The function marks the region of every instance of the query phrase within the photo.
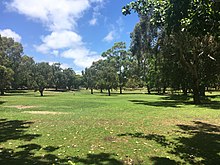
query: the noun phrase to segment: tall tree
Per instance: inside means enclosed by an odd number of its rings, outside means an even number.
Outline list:
[[[205,59],[204,56],[209,57],[211,52],[206,52],[206,46],[202,42],[205,38],[209,38],[213,36],[215,39],[219,39],[219,34],[220,28],[217,24],[220,20],[220,7],[216,1],[209,0],[205,1],[200,1],[190,0],[186,1],[168,0],[157,1],[137,0],[123,7],[122,12],[125,14],[130,14],[131,10],[137,11],[139,15],[147,15],[150,13],[152,16],[151,22],[164,30],[166,35],[171,36],[178,50],[177,54],[182,65],[186,70],[188,70],[192,78],[193,94],[194,104],[200,104],[200,94],[201,79],[203,79],[199,73],[199,68],[202,68],[201,63],[206,62],[202,59]],[[188,42],[193,43],[192,47],[191,52],[188,51]],[[199,47],[200,52],[194,48]]]
[[[102,53],[102,57],[106,57],[109,62],[114,65],[115,68],[118,74],[119,78],[119,82],[120,94],[122,94],[122,89],[125,84],[127,79],[126,78],[126,70],[128,67],[129,62],[128,55],[126,50],[126,46],[125,42],[117,42],[112,46],[113,47],[107,50],[107,51]]]
[[[4,92],[5,88],[9,87],[11,84],[12,79],[13,81],[13,74],[14,74],[13,70],[4,66],[0,65],[0,92],[1,92],[0,94],[3,95],[4,95]]]
[[[26,55],[25,55],[21,57],[21,60],[19,65],[17,69],[15,70],[17,70],[17,74],[19,74],[16,76],[20,78],[16,80],[18,81],[15,83],[19,86],[17,87],[24,88],[33,89],[34,87],[33,81],[34,83],[33,71],[35,64],[35,62],[32,57],[30,57]]]
[[[20,80],[19,73],[17,68],[18,68],[21,61],[21,59],[23,52],[23,48],[21,44],[17,42],[16,42],[11,38],[1,37],[2,43],[3,43],[2,47],[5,54],[5,55],[9,61],[9,66],[13,71],[14,72],[13,76],[13,80],[12,84],[11,84],[13,88],[17,88],[19,87],[18,83]]]

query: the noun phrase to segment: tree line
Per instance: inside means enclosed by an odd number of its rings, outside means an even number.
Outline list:
[[[2,95],[7,88],[19,89],[18,88],[38,89],[42,96],[44,89],[49,87],[67,89],[83,87],[90,89],[92,94],[94,89],[99,89],[101,93],[105,88],[111,96],[111,89],[119,89],[120,94],[124,88],[138,88],[147,87],[147,94],[155,90],[159,93],[165,93],[168,88],[176,90],[182,90],[183,94],[187,95],[190,91],[193,95],[194,104],[200,104],[203,97],[206,91],[212,88],[219,89],[220,85],[220,28],[219,24],[220,20],[220,5],[218,1],[208,0],[201,1],[197,0],[177,1],[179,0],[162,0],[158,1],[144,0],[137,0],[128,4],[122,8],[122,13],[125,15],[131,14],[132,11],[136,12],[140,18],[133,31],[130,35],[131,41],[129,48],[126,48],[126,43],[122,42],[117,42],[109,49],[102,53],[102,59],[96,61],[82,72],[82,76],[76,75],[72,69],[61,69],[59,62],[51,65],[45,62],[37,63],[30,57],[23,55],[23,49],[21,44],[16,42],[10,38],[0,37],[0,90]]]
[[[82,76],[76,74],[74,70],[70,68],[66,69],[62,69],[60,63],[55,63],[51,65],[46,62],[38,62],[40,63],[35,62],[33,58],[23,54],[23,48],[21,43],[16,42],[11,38],[4,37],[0,35],[0,89],[1,95],[4,95],[5,90],[12,89],[31,89],[38,90],[43,97],[44,88],[55,88],[56,90],[61,89],[78,89],[82,82]]]
[[[87,88],[90,88],[92,94],[94,88],[102,90],[107,89],[110,96],[110,89],[119,88],[121,94],[123,87],[147,87],[148,93],[153,89],[158,91],[158,93],[165,93],[167,88],[182,90],[185,95],[189,92],[193,92],[193,99],[195,104],[200,104],[203,96],[205,96],[205,91],[211,88],[219,89],[220,85],[220,28],[219,24],[220,20],[220,4],[218,1],[208,0],[204,1],[196,0],[189,0],[185,1],[171,0],[152,1],[148,0],[137,0],[128,4],[122,8],[122,13],[125,15],[131,14],[132,11],[137,12],[140,20],[136,25],[131,35],[131,43],[129,49],[126,51],[125,43],[121,42],[115,43],[114,46],[102,54],[103,59],[93,63],[91,67],[85,69],[84,76]]]

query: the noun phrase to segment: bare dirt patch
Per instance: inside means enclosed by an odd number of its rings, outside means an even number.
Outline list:
[[[36,114],[44,114],[45,115],[50,114],[54,115],[61,114],[69,114],[66,112],[58,112],[44,111],[23,111],[22,113]]]
[[[40,107],[38,106],[31,106],[19,105],[16,105],[12,106],[4,106],[6,107],[13,108],[22,109],[26,109]]]

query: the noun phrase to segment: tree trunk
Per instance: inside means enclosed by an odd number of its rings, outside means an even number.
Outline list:
[[[206,86],[202,85],[200,87],[200,96],[206,97],[205,96],[205,87]]]
[[[157,89],[158,94],[161,94],[161,88],[159,86]]]
[[[103,89],[101,87],[100,92],[101,93],[103,93]]]
[[[186,87],[182,87],[183,95],[186,96],[187,96],[187,88]]]
[[[40,95],[43,96],[43,90],[40,90]]]
[[[120,86],[120,94],[122,94],[122,86]]]
[[[193,77],[193,98],[194,104],[198,104],[197,105],[201,103],[200,97],[199,84],[199,80],[195,77]]]
[[[196,54],[194,52],[193,57],[193,62],[191,62],[187,61],[185,56],[183,52],[183,50],[184,40],[180,40],[178,37],[179,52],[180,56],[180,60],[185,67],[187,69],[188,69],[192,76],[193,82],[193,98],[194,104],[199,104],[201,103],[200,96],[199,84],[198,67],[198,58]]]
[[[148,94],[151,94],[150,86],[148,84],[147,87]]]
[[[1,95],[4,95],[4,89],[0,89],[1,93]]]
[[[93,94],[93,88],[91,88],[91,94]]]
[[[108,88],[108,96],[110,96],[111,95],[110,88]]]
[[[163,94],[167,93],[166,92],[166,86],[164,86],[163,89]]]
[[[43,96],[44,87],[40,87],[39,90],[41,96]]]

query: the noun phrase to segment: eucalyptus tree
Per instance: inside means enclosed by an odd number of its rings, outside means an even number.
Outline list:
[[[64,84],[68,87],[69,91],[73,86],[74,88],[74,84],[76,80],[76,74],[74,70],[70,68],[65,69],[63,71],[64,76],[65,74],[65,80]]]
[[[111,61],[107,60],[104,60],[102,61],[103,63],[102,67],[101,72],[102,70],[101,75],[103,77],[99,77],[103,79],[101,80],[104,80],[104,86],[107,91],[108,91],[108,94],[110,97],[111,93],[111,89],[116,89],[118,87],[119,83],[119,76],[117,68],[115,66],[115,61],[109,60]]]
[[[131,34],[131,42],[130,49],[132,53],[132,54],[136,59],[138,63],[137,73],[136,73],[142,80],[147,87],[148,91],[149,94],[150,92],[150,88],[153,87],[157,86],[159,89],[160,80],[159,82],[160,77],[158,73],[160,73],[160,71],[158,67],[160,67],[159,58],[161,57],[158,50],[159,48],[158,41],[160,38],[163,31],[159,27],[154,25],[151,21],[152,17],[151,11],[149,11],[149,13],[145,15],[139,15],[140,19],[140,20],[136,25],[132,33]]]
[[[105,81],[104,74],[104,70],[106,66],[105,65],[104,67],[105,63],[102,59],[100,60],[99,60],[95,62],[93,62],[93,66],[95,69],[95,87],[98,89],[100,89],[100,92],[103,93],[103,89],[105,89]]]
[[[13,79],[13,74],[14,74],[13,70],[2,65],[0,65],[0,89],[1,95],[4,95],[4,92],[5,88],[10,87],[11,83]]]
[[[17,72],[17,73],[19,78],[16,83],[20,88],[24,88],[33,89],[34,87],[33,81],[34,83],[33,71],[35,64],[35,62],[32,57],[30,57],[26,55],[25,55],[21,57],[21,60],[19,65],[17,69],[16,68]]]
[[[83,76],[79,74],[77,74],[75,75],[74,84],[73,85],[74,89],[81,89],[79,88],[83,86],[84,79],[83,81]]]
[[[54,63],[51,65],[52,73],[52,80],[50,85],[53,86],[55,86],[55,89],[58,90],[58,87],[62,84],[62,80],[64,77],[63,73],[62,75],[62,71],[61,64],[59,63]]]
[[[114,66],[119,78],[119,82],[120,94],[122,94],[122,90],[123,86],[125,86],[127,79],[126,75],[127,71],[129,68],[129,56],[127,51],[126,50],[126,46],[125,42],[116,42],[111,48],[106,51],[102,53],[102,57],[105,57],[108,62],[112,64],[111,65],[113,68]]]
[[[130,14],[132,10],[136,11],[139,15],[147,15],[150,13],[152,17],[151,22],[165,31],[165,35],[170,36],[172,41],[177,49],[176,54],[184,69],[188,71],[192,80],[193,95],[194,103],[199,105],[200,101],[200,86],[203,85],[201,80],[205,78],[200,73],[199,67],[200,69],[205,65],[200,65],[207,62],[203,59],[216,59],[209,62],[217,65],[220,62],[215,58],[213,56],[218,49],[213,50],[207,49],[205,44],[204,46],[204,39],[212,37],[216,40],[218,40],[220,35],[220,27],[217,25],[220,20],[220,6],[217,1],[208,0],[204,1],[195,0],[181,1],[164,0],[158,1],[138,0],[132,2],[125,6],[124,6],[122,10],[123,14]],[[188,46],[191,46],[189,51]],[[191,45],[187,44],[190,43]]]
[[[96,72],[94,63],[93,61],[93,65],[91,67],[87,68],[85,68],[85,71],[83,75],[84,81],[87,89],[90,88],[91,92],[91,94],[93,94],[93,90],[95,87],[95,82],[96,84],[95,80],[96,76]]]
[[[1,37],[1,42],[3,51],[9,63],[8,67],[12,69],[14,73],[13,76],[13,81],[11,82],[12,88],[17,88],[19,87],[18,83],[20,78],[19,75],[19,73],[17,69],[18,68],[21,61],[21,58],[23,53],[23,49],[22,45],[18,42],[15,42],[14,39],[5,37]]]
[[[13,78],[14,73],[10,66],[11,66],[10,63],[11,65],[7,52],[7,42],[8,38],[4,37],[3,36],[2,38],[0,34],[0,88],[1,95],[4,95],[5,89],[11,85]]]
[[[34,71],[33,73],[35,81],[34,80],[35,85],[35,89],[39,91],[42,97],[43,95],[43,91],[44,93],[45,88],[50,86],[52,78],[53,78],[52,67],[48,64],[50,63],[42,62],[40,63],[36,63],[35,68],[34,66]]]

